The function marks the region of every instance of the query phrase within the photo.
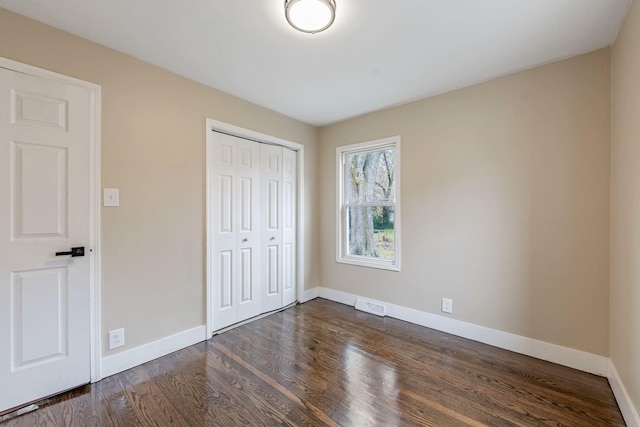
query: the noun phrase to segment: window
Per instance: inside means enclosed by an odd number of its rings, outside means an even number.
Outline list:
[[[371,142],[337,147],[338,192],[337,215],[337,262],[398,271],[400,268],[400,136]]]

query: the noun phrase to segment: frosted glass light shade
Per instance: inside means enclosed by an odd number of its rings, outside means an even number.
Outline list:
[[[333,22],[335,18],[335,0],[285,0],[285,15],[287,20],[291,26],[300,31],[310,33],[315,33],[320,32],[328,28]]]

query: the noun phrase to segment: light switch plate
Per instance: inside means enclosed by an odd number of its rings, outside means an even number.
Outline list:
[[[119,207],[119,189],[115,188],[103,188],[103,207]]]

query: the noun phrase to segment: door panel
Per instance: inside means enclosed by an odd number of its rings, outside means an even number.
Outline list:
[[[279,220],[279,202],[278,204],[280,181],[273,179],[267,181],[267,197],[266,210],[268,213],[267,230],[275,233],[279,232],[280,221]]]
[[[283,270],[283,291],[290,291],[293,287],[293,279],[292,275],[293,273],[294,255],[292,247],[292,244],[288,243],[283,245],[283,263],[284,261]]]
[[[219,255],[219,270],[220,274],[219,283],[219,290],[220,294],[219,303],[219,307],[220,311],[232,308],[233,304],[233,272],[233,255],[232,251],[221,251]]]
[[[68,172],[67,151],[65,147],[55,147],[11,141],[10,145],[11,195],[11,207],[13,220],[12,233],[12,239],[54,237],[67,238],[67,216],[67,180]]]
[[[240,230],[243,232],[251,232],[252,228],[253,207],[253,181],[251,178],[243,177],[240,180],[240,216],[241,220],[240,225]]]
[[[12,370],[20,369],[36,363],[63,356],[67,356],[68,330],[66,321],[68,313],[68,277],[66,268],[57,268],[31,271],[13,272],[12,277],[13,293],[12,304],[12,331],[14,352],[13,357]]]
[[[236,318],[236,311],[234,301],[234,286],[233,282],[235,275],[234,255],[236,249],[235,222],[234,218],[235,212],[234,180],[235,176],[235,147],[233,141],[226,138],[221,138],[216,140],[215,146],[208,161],[215,173],[210,179],[209,186],[211,206],[209,211],[211,215],[210,223],[214,228],[212,238],[212,253],[208,254],[211,260],[211,273],[213,291],[210,297],[213,311],[214,328],[219,329],[234,323]]]
[[[267,282],[262,291],[262,312],[268,312],[282,307],[282,222],[283,218],[282,213],[282,147],[262,144],[260,145],[262,192],[262,207],[267,216],[263,219],[262,242],[265,257],[262,261],[262,273]]]
[[[294,183],[290,181],[285,181],[283,184],[283,201],[284,205],[283,210],[283,216],[284,223],[283,225],[285,229],[291,229],[294,227],[293,220],[295,214],[293,201],[294,199],[294,190],[293,192]]]
[[[266,276],[268,281],[267,288],[267,295],[270,296],[277,295],[279,290],[279,266],[278,257],[279,249],[277,245],[271,245],[267,247],[267,274]]]
[[[11,118],[11,123],[35,126],[40,126],[63,131],[67,131],[67,121],[68,105],[66,100],[27,93],[12,89],[11,94],[12,113]]]
[[[240,300],[240,304],[251,302],[253,299],[253,276],[252,272],[253,268],[252,248],[245,248],[240,251],[240,287],[241,291]]]
[[[239,297],[237,311],[237,322],[256,316],[261,313],[260,292],[261,281],[260,272],[260,261],[259,257],[260,249],[260,206],[259,183],[260,171],[259,144],[255,142],[233,137],[238,151],[238,166],[236,170],[236,178],[240,192],[237,203],[239,227],[236,239],[236,247],[239,252],[237,271],[237,293]]]
[[[283,227],[282,233],[283,255],[283,305],[287,305],[296,301],[296,287],[297,267],[296,257],[297,199],[297,152],[284,148],[283,153]]]
[[[90,257],[56,257],[55,252],[68,250],[72,247],[89,245],[90,239],[90,183],[91,95],[90,90],[0,68],[0,342],[5,343],[0,348],[0,412],[90,382]]]
[[[232,226],[233,204],[232,193],[233,185],[232,187],[233,177],[228,175],[221,175],[219,178],[219,214],[220,223],[219,230],[220,233],[232,234]]]
[[[212,262],[211,276],[213,280],[212,307],[213,330],[218,330],[260,314],[259,234],[259,191],[257,187],[259,180],[259,149],[257,143],[222,134],[215,134],[213,154],[208,160],[210,169],[213,173],[210,179],[211,224],[220,224],[212,237],[211,245],[212,253],[208,255],[219,262]]]

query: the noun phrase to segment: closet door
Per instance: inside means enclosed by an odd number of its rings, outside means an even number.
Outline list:
[[[238,298],[237,303],[237,321],[245,320],[261,313],[261,281],[260,246],[261,235],[260,230],[260,163],[259,144],[252,141],[236,138],[237,158],[236,179],[237,197],[236,202],[237,236],[236,240],[237,256],[236,294]]]
[[[296,237],[297,201],[296,197],[297,191],[297,153],[292,150],[284,148],[283,151],[283,220],[283,241],[282,246],[283,268],[283,307],[296,301],[296,294],[297,262]]]
[[[211,299],[213,330],[217,330],[254,316],[260,313],[260,238],[259,181],[260,167],[259,148],[257,143],[222,134],[214,134],[212,152],[208,155],[210,215],[210,258],[212,290]]]
[[[260,148],[261,166],[261,191],[262,223],[262,276],[263,280],[262,293],[262,311],[266,312],[278,309],[283,306],[283,280],[282,276],[283,270],[283,251],[282,247],[283,235],[282,189],[283,185],[283,151],[282,147],[261,144]]]

